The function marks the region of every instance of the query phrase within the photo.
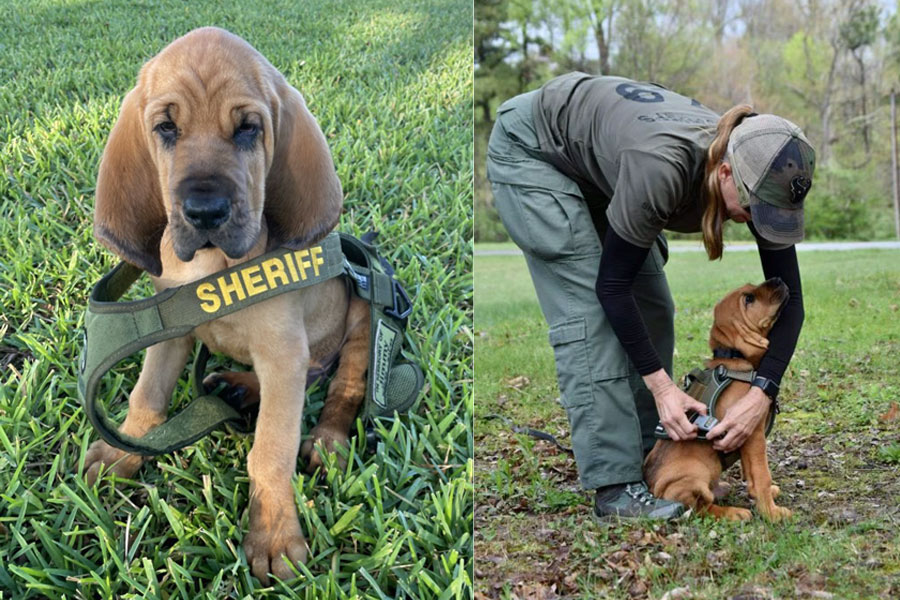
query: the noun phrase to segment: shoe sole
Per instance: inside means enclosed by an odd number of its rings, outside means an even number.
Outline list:
[[[657,522],[679,522],[688,518],[692,515],[693,509],[689,508],[679,516],[668,519],[660,517],[649,517],[645,516],[635,517],[628,517],[620,515],[612,515],[600,516],[593,512],[591,514],[595,522],[600,525],[611,525],[621,523],[632,523],[640,521]]]

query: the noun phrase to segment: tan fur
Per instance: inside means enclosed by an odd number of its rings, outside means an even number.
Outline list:
[[[700,513],[731,520],[748,520],[752,515],[748,509],[715,505],[713,491],[723,470],[718,455],[711,442],[699,441],[674,442],[660,439],[645,460],[644,473],[651,492],[658,497],[679,501]],[[745,285],[727,295],[715,308],[709,343],[710,347],[734,348],[740,350],[746,359],[711,359],[706,366],[713,367],[721,364],[730,369],[743,370],[757,368],[768,346],[767,334],[775,320],[786,297],[786,288],[767,282],[759,286]],[[764,417],[739,450],[743,475],[751,497],[755,499],[757,511],[767,520],[776,521],[791,516],[791,511],[773,503],[779,491],[772,481],[766,454]],[[735,380],[726,389],[717,402],[715,416],[721,420],[729,409],[746,394],[750,385]],[[755,301],[747,307],[743,296],[748,293],[754,294]]]
[[[324,137],[301,96],[268,61],[240,38],[217,28],[201,28],[176,40],[142,67],[136,87],[128,93],[104,152],[97,183],[95,233],[99,240],[117,254],[151,273],[157,290],[188,283],[282,245],[302,247],[320,239],[337,224],[343,196]],[[253,366],[255,374],[224,376],[227,381],[248,386],[247,402],[260,401],[254,443],[247,462],[251,482],[250,530],[242,542],[253,574],[268,584],[267,572],[284,579],[294,576],[284,559],[305,561],[307,549],[297,516],[291,479],[296,467],[308,367],[339,351],[341,359],[319,422],[303,451],[310,471],[323,464],[314,444],[329,450],[348,441],[348,430],[363,399],[369,347],[369,310],[366,302],[348,296],[344,281],[335,279],[288,294],[281,295],[198,327],[191,336],[149,347],[140,377],[130,397],[128,416],[120,429],[138,437],[165,420],[173,389],[197,337],[214,350]],[[214,233],[196,230],[184,219],[178,189],[184,181],[199,177],[222,183],[231,191],[231,219]],[[134,474],[143,461],[98,441],[91,446],[84,461],[87,480],[94,482],[103,464],[125,478]],[[247,119],[260,125],[260,136],[252,149],[236,148],[231,136]],[[154,127],[167,118],[180,130],[173,147],[166,147]]]

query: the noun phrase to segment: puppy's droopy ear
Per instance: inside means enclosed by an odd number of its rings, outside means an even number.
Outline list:
[[[342,189],[324,136],[318,124],[308,110],[300,93],[282,80],[276,84],[278,92],[273,112],[274,146],[272,163],[267,179],[264,211],[269,233],[269,246],[305,247],[321,239],[337,225],[342,207]]]
[[[135,87],[124,99],[118,120],[113,128],[103,154],[97,181],[95,208],[94,233],[101,243],[125,260],[157,276],[161,275],[160,241],[167,222],[157,171],[147,146],[148,140],[145,134],[140,112],[139,91]]]

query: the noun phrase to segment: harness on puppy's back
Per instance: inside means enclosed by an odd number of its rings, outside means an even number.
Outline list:
[[[723,365],[719,365],[713,368],[701,369],[694,369],[684,377],[682,384],[682,390],[688,395],[707,406],[707,416],[696,413],[689,416],[690,422],[698,426],[697,440],[707,441],[706,434],[719,422],[715,417],[716,404],[721,395],[733,381],[742,381],[749,384],[753,382],[756,377],[756,371],[741,371],[728,369]],[[719,452],[719,457],[724,469],[735,463],[739,458],[739,451],[729,453]],[[775,416],[778,411],[778,406],[776,402],[769,412],[764,435],[768,436],[774,424]],[[662,425],[658,424],[654,432],[654,436],[660,439],[671,439]]]
[[[340,276],[347,276],[356,295],[370,303],[371,329],[367,385],[362,414],[364,418],[387,417],[407,411],[416,400],[425,380],[417,364],[398,360],[412,303],[387,262],[373,247],[374,233],[358,238],[334,231],[314,246],[299,250],[281,248],[181,287],[170,288],[150,298],[128,302],[116,302],[138,278],[143,271],[127,263],[120,263],[97,283],[92,292],[85,316],[84,346],[79,369],[78,388],[88,418],[105,442],[133,454],[156,455],[173,451],[189,445],[225,423],[244,433],[251,429],[247,418],[218,395],[203,392],[202,381],[210,351],[203,345],[195,359],[193,371],[195,400],[140,439],[121,433],[96,398],[101,378],[122,359],[159,342],[187,335],[198,326],[270,298]]]

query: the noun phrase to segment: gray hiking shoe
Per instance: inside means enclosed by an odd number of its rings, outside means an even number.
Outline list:
[[[666,520],[675,520],[684,514],[687,510],[686,506],[678,502],[657,498],[651,494],[644,481],[598,489],[594,505],[594,517],[601,521],[607,521],[619,518],[644,518]]]

